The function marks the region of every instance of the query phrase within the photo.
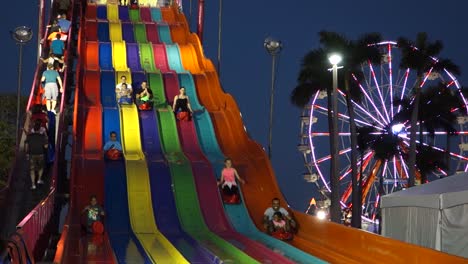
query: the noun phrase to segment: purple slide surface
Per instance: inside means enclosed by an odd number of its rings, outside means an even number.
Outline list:
[[[127,43],[133,43],[137,42],[135,40],[133,28],[133,24],[131,23],[122,23],[122,36],[123,40]]]
[[[144,70],[141,67],[140,61],[139,58],[140,58],[139,53],[139,47],[137,43],[129,43],[126,45],[127,51],[127,62],[128,66],[131,70],[132,71],[137,71],[139,72]]]

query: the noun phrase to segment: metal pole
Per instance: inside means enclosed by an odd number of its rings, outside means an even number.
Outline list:
[[[276,54],[272,54],[272,63],[271,82],[270,101],[270,108],[269,125],[269,129],[268,148],[268,156],[271,161],[272,155],[272,138],[273,118],[273,111],[274,97],[275,77],[276,58]]]
[[[339,140],[338,133],[338,102],[337,97],[338,75],[338,68],[335,63],[333,66],[333,81],[332,104],[333,116],[332,121],[334,129],[334,132],[332,136],[335,145],[331,154],[332,169],[331,180],[331,203],[331,220],[334,222],[339,223],[341,219],[340,191],[339,174],[339,165],[338,144]]]
[[[16,147],[18,151],[19,149],[20,135],[19,133],[20,129],[20,114],[21,94],[21,88],[22,68],[22,54],[23,44],[16,44],[19,45],[19,55],[18,72],[17,91],[17,107],[16,126]]]
[[[219,0],[219,4],[218,23],[218,42],[217,61],[217,67],[218,77],[220,78],[221,57],[221,49],[222,31],[222,0]]]
[[[205,0],[199,0],[198,11],[198,19],[197,30],[197,34],[200,40],[200,43],[203,43],[203,34],[204,16],[204,4]]]
[[[44,33],[43,31],[44,25],[44,0],[38,0],[39,4],[38,3],[39,8],[38,13],[38,26],[37,45],[38,49],[37,54],[37,61],[41,57],[42,49],[41,41],[43,37]]]

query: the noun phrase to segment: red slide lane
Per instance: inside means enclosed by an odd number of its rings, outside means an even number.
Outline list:
[[[203,76],[196,76],[197,90],[201,101],[210,112],[218,139],[223,152],[242,164],[238,169],[240,173],[246,177],[249,184],[244,186],[243,191],[246,203],[252,218],[260,230],[262,229],[262,216],[265,209],[270,205],[272,197],[279,197],[283,205],[287,204],[279,189],[270,164],[266,155],[259,145],[248,138],[244,130],[238,107],[231,96],[222,92],[213,65],[209,64],[212,72],[207,73],[208,80],[203,80]],[[295,246],[318,257],[333,263],[462,263],[466,260],[429,249],[378,236],[373,234],[345,227],[337,224],[319,221],[312,217],[295,210],[294,214],[300,224],[299,232],[291,243]],[[225,111],[215,111],[223,108]]]
[[[225,240],[241,248],[244,252],[262,263],[295,263],[283,256],[275,253],[263,245],[244,236],[236,232],[230,224],[224,212],[223,206],[219,198],[219,193],[215,179],[213,168],[202,152],[198,142],[195,126],[193,122],[184,122],[182,121],[177,123],[179,137],[184,153],[190,161],[200,203],[199,203],[207,226],[214,232]],[[164,80],[166,97],[170,103],[179,92],[177,75],[174,73],[164,75]]]
[[[96,4],[92,4],[88,3],[86,8],[85,15],[85,19],[88,20],[93,20],[97,19],[97,6]]]
[[[152,23],[152,20],[151,11],[149,7],[140,7],[140,17],[143,22],[148,23]]]
[[[157,24],[153,23],[148,23],[144,25],[146,26],[147,41],[152,43],[155,44],[159,44],[160,42],[158,33]]]
[[[98,22],[94,20],[86,20],[84,25],[85,29],[85,37],[86,41],[98,41],[98,32],[97,34],[98,28]]]
[[[86,54],[85,63],[87,69],[93,71],[98,71],[99,69],[99,43],[97,42],[86,42],[86,46],[87,46],[86,50]],[[99,87],[99,82],[98,85]]]
[[[153,44],[153,54],[155,65],[155,67],[161,71],[163,73],[172,71],[169,67],[167,59],[166,50],[164,44]]]

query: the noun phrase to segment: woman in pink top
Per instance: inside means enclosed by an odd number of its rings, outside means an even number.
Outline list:
[[[244,180],[240,178],[238,174],[236,169],[232,167],[232,162],[230,158],[226,158],[224,162],[225,166],[221,173],[221,178],[219,182],[218,181],[218,186],[222,185],[221,186],[223,191],[226,195],[234,195],[238,194],[238,189],[236,181],[236,177],[243,185],[245,182]]]

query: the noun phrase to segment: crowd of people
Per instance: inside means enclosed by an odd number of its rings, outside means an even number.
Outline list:
[[[55,18],[50,25],[47,26],[47,34],[41,42],[43,49],[43,53],[47,55],[38,62],[44,63],[46,67],[41,74],[40,83],[38,91],[39,100],[36,100],[36,104],[32,105],[30,111],[28,111],[28,120],[23,130],[26,135],[24,147],[24,151],[26,158],[29,162],[29,171],[31,182],[30,190],[35,190],[40,186],[44,184],[44,171],[47,161],[46,159],[49,146],[49,118],[48,113],[57,114],[56,107],[59,94],[64,92],[63,74],[66,66],[65,61],[67,36],[71,26],[71,22],[67,18],[71,4],[70,0],[57,0],[55,4],[53,11]]]

